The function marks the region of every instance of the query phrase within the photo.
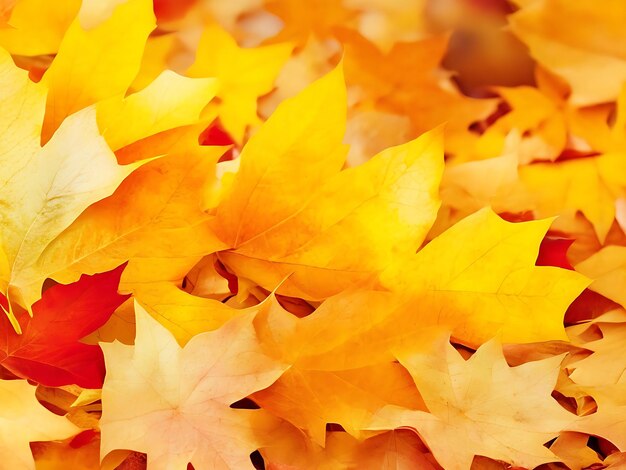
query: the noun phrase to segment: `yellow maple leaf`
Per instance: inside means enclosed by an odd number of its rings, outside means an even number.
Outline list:
[[[453,336],[465,344],[477,346],[495,335],[505,342],[529,342],[559,339],[567,340],[563,325],[563,315],[570,303],[590,283],[585,277],[575,272],[553,267],[535,266],[539,245],[551,223],[550,219],[515,224],[503,221],[489,209],[484,209],[459,222],[429,243],[415,255],[390,267],[381,277],[382,283],[392,291],[409,293],[423,325],[434,324],[445,325],[452,329]]]
[[[143,163],[142,159],[170,153],[174,154],[162,163],[155,162],[128,182],[110,198],[99,201],[80,216],[70,228],[59,237],[52,237],[39,255],[38,262],[23,267],[19,283],[34,296],[45,278],[52,276],[65,282],[74,282],[84,272],[103,272],[134,257],[125,279],[127,286],[137,281],[160,280],[179,280],[204,254],[225,248],[215,237],[205,222],[210,218],[199,207],[205,182],[212,179],[214,164],[224,150],[218,148],[200,147],[196,141],[199,131],[200,113],[216,91],[216,80],[187,78],[165,71],[158,79],[141,91],[124,98],[119,96],[97,103],[96,110],[98,125],[109,146],[118,152],[118,160],[135,163],[122,168],[126,173]],[[160,249],[154,244],[149,258],[144,236],[148,232],[156,242],[165,232],[176,236],[163,237]],[[137,209],[137,214],[118,209],[129,204]],[[157,270],[155,259],[165,255]],[[185,87],[183,92],[173,92],[174,87]],[[136,218],[138,213],[143,213],[145,217]],[[190,243],[190,237],[196,240],[195,244]]]
[[[11,298],[28,308],[41,294],[42,277],[32,284],[21,277],[35,264],[47,246],[91,204],[111,194],[123,179],[142,163],[119,166],[115,157],[98,131],[94,108],[88,108],[69,117],[45,146],[40,148],[39,132],[43,121],[46,90],[44,86],[30,82],[26,73],[14,66],[9,55],[2,52],[0,59],[3,81],[0,87],[0,101],[4,111],[0,120],[3,136],[0,140],[0,162],[7,177],[0,193],[0,218],[3,228],[2,249],[10,269],[0,281],[0,287],[5,293],[8,286]]]
[[[414,354],[397,351],[397,358],[410,372],[430,412],[416,411],[394,406],[386,406],[377,413],[368,428],[380,430],[408,427],[415,429],[428,445],[436,459],[446,470],[469,469],[475,454],[504,461],[512,465],[533,468],[538,465],[557,460],[556,456],[543,445],[576,419],[551,397],[562,357],[527,363],[513,368],[509,367],[504,359],[500,345],[495,341],[485,342],[467,362],[444,338],[435,342],[430,353]]]
[[[257,126],[262,122],[257,114],[257,99],[271,91],[278,73],[289,57],[293,46],[287,43],[251,48],[240,48],[232,37],[217,25],[211,24],[205,27],[196,52],[196,60],[187,72],[190,77],[218,77],[220,85],[218,95],[221,101],[217,106],[220,122],[237,143],[242,143],[247,127]]]
[[[274,420],[261,411],[229,408],[231,404],[260,389],[267,387],[279,377],[286,367],[264,355],[259,346],[252,326],[253,312],[238,316],[218,330],[197,335],[182,350],[172,335],[137,304],[137,335],[134,347],[117,343],[101,345],[104,351],[107,373],[102,392],[102,400],[105,405],[101,421],[102,439],[102,457],[116,449],[132,449],[146,453],[152,469],[184,470],[190,462],[197,468],[214,468],[218,469],[243,468],[250,463],[249,454],[264,443],[263,432],[276,425]],[[205,357],[206,361],[198,362],[198,357]]]
[[[341,144],[345,127],[345,91],[341,69],[337,68],[292,99],[285,101],[245,146],[240,157],[241,164],[216,209],[215,232],[232,249],[219,253],[219,258],[239,276],[251,279],[268,290],[275,289],[289,274],[278,293],[310,299],[322,299],[369,278],[388,264],[397,254],[413,252],[421,243],[435,218],[439,204],[437,190],[443,167],[441,130],[430,132],[409,143],[383,151],[363,165],[339,172],[345,158],[345,147]]]
[[[122,95],[99,102],[96,106],[98,124],[102,134],[111,148],[116,150],[147,137],[172,129],[197,123],[200,119],[202,111],[215,96],[218,88],[218,80],[210,78],[198,79],[187,78],[170,71],[164,71],[155,80],[142,90],[127,97]]]
[[[495,89],[511,108],[510,112],[499,118],[494,124],[490,126],[480,138],[481,142],[499,139],[504,145],[506,138],[512,131],[522,136],[517,144],[515,149],[521,164],[526,164],[534,160],[555,160],[565,148],[568,143],[569,130],[572,111],[565,100],[569,91],[560,81],[538,67],[535,74],[537,82],[537,87],[525,86],[507,88],[499,87]]]
[[[65,283],[76,281],[81,274],[103,272],[128,261],[122,280],[122,287],[132,290],[136,283],[163,281],[178,282],[204,255],[227,247],[216,238],[211,228],[212,217],[201,210],[202,191],[208,180],[212,180],[216,160],[224,150],[218,147],[202,147],[196,146],[150,162],[132,175],[109,197],[95,203],[80,215],[62,234],[58,234],[41,253],[37,264],[26,268],[23,279],[36,283],[49,276]]]
[[[505,222],[488,210],[483,210],[460,222],[431,242],[417,254],[391,265],[381,276],[382,284],[393,292],[369,291],[345,291],[327,299],[311,315],[298,319],[273,303],[261,310],[257,319],[257,330],[265,346],[273,350],[276,356],[300,369],[313,370],[342,370],[381,363],[393,359],[392,351],[400,345],[411,345],[417,351],[441,330],[452,330],[459,341],[476,347],[494,336],[500,337],[504,342],[523,343],[568,339],[563,326],[563,314],[570,303],[590,281],[580,274],[555,267],[534,266],[540,243],[551,221],[540,221],[517,224]]]
[[[567,107],[568,129],[572,137],[567,145],[575,147],[577,143],[579,149],[586,153],[592,152],[606,154],[623,152],[626,147],[626,83],[621,89],[616,101],[604,104],[579,108]]]
[[[56,57],[43,79],[49,88],[46,109],[46,117],[41,139],[46,142],[67,116],[96,102],[118,95],[123,95],[128,89],[139,69],[144,46],[148,35],[155,26],[155,22],[151,0],[128,0],[121,4],[116,5],[109,18],[90,28],[85,28],[78,17],[72,22],[63,39]],[[91,2],[82,8],[98,8],[98,2]]]

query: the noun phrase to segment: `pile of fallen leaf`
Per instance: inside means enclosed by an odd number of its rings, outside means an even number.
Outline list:
[[[0,469],[20,469],[281,470],[456,470],[626,468],[626,1],[617,0],[1,0],[0,5],[0,411]]]

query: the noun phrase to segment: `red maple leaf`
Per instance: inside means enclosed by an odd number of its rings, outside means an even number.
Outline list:
[[[15,313],[23,331],[21,335],[16,333],[5,314],[0,316],[0,366],[16,376],[31,380],[52,387],[74,384],[87,388],[102,388],[105,370],[102,352],[100,346],[81,343],[80,339],[88,335],[104,324],[112,314],[129,296],[118,294],[117,290],[124,265],[114,270],[92,276],[82,275],[77,282],[66,285],[58,284],[46,290],[39,301],[32,305],[33,314],[32,318],[24,309]],[[0,301],[6,308],[6,298],[0,294]]]

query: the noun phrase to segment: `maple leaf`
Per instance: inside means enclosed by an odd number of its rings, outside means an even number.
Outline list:
[[[342,292],[325,300],[311,315],[298,319],[272,302],[260,311],[256,322],[257,330],[264,343],[276,356],[300,369],[315,370],[343,370],[377,364],[394,359],[392,351],[400,345],[411,344],[418,350],[421,344],[427,344],[438,331],[452,329],[459,341],[472,345],[479,345],[495,335],[504,341],[529,343],[568,338],[563,327],[563,315],[568,305],[589,282],[579,274],[558,268],[534,266],[536,255],[549,221],[513,224],[504,221],[488,211],[482,211],[457,224],[458,231],[446,232],[416,255],[399,263],[383,273],[382,280],[393,292],[363,290]]]
[[[555,160],[565,148],[568,143],[568,132],[573,111],[567,106],[565,98],[569,90],[565,89],[560,81],[538,67],[535,74],[538,87],[524,86],[509,88],[499,87],[495,89],[511,108],[510,112],[501,117],[487,129],[481,139],[495,139],[497,135],[503,141],[513,130],[522,136],[521,140],[516,149],[519,157],[520,163],[525,164],[535,160]]]
[[[593,225],[600,245],[605,243],[616,215],[616,202],[625,195],[626,181],[623,177],[624,168],[624,124],[626,117],[626,89],[622,89],[616,109],[612,106],[598,106],[576,110],[569,106],[562,112],[571,138],[568,146],[576,144],[582,149],[584,158],[577,158],[550,163],[521,166],[519,172],[521,183],[512,188],[511,193],[495,202],[504,211],[517,212],[532,210],[540,217],[560,215],[558,223],[561,230],[577,234],[577,245],[581,245],[583,236],[578,233],[580,224],[574,217],[579,210]],[[581,194],[594,194],[593,198],[585,197]],[[532,116],[536,111],[522,113]],[[595,247],[584,258],[599,248]],[[484,135],[490,134],[491,128]]]
[[[275,422],[262,412],[229,408],[231,404],[273,383],[286,368],[263,354],[257,341],[252,324],[254,313],[241,314],[216,331],[199,334],[191,339],[184,348],[180,347],[173,336],[136,303],[137,331],[135,346],[127,346],[117,343],[101,345],[104,351],[107,373],[102,393],[103,415],[101,420],[103,456],[116,449],[132,449],[147,453],[150,468],[174,470],[187,468],[189,462],[196,468],[244,468],[250,464],[249,454],[262,445],[263,430],[275,426]]]
[[[46,290],[41,299],[32,306],[33,318],[25,310],[16,315],[22,334],[13,331],[6,316],[0,316],[0,323],[5,334],[0,337],[0,365],[17,376],[55,387],[72,384],[88,388],[101,388],[104,375],[104,363],[101,350],[98,346],[80,343],[79,340],[104,324],[115,310],[128,296],[118,295],[117,289],[123,266],[113,271],[92,276],[83,276],[77,283],[66,285],[58,284]],[[0,296],[0,301],[6,300]]]
[[[416,354],[397,351],[398,359],[410,372],[430,412],[415,411],[395,406],[386,406],[376,414],[368,428],[378,430],[408,427],[415,429],[424,440],[439,463],[446,469],[469,469],[475,454],[501,460],[513,465],[531,468],[558,458],[542,444],[557,436],[559,432],[574,421],[576,417],[561,407],[551,396],[558,375],[561,356],[525,364],[512,368],[508,366],[496,341],[486,342],[467,362],[444,338],[435,342],[431,352]]]
[[[257,99],[271,91],[275,80],[280,70],[289,57],[293,46],[289,44],[280,44],[251,48],[240,48],[232,37],[217,25],[210,24],[205,28],[196,52],[196,60],[186,73],[193,77],[217,77],[220,81],[218,113],[225,130],[233,137],[236,142],[241,143],[248,126],[258,126],[261,122],[257,114]]]
[[[248,278],[271,291],[291,274],[278,290],[281,294],[308,299],[321,299],[367,279],[386,266],[397,254],[412,252],[420,245],[435,217],[439,204],[437,189],[443,168],[441,130],[434,131],[406,144],[383,151],[363,165],[339,172],[346,155],[341,143],[345,127],[345,91],[341,70],[337,68],[294,98],[284,102],[245,146],[240,156],[241,164],[216,209],[215,233],[232,249],[219,253],[220,260],[240,277]]]
[[[300,370],[318,371],[323,370],[333,371],[353,369],[390,362],[395,359],[389,351],[389,347],[398,335],[410,334],[416,330],[400,320],[409,316],[393,315],[398,310],[403,309],[404,305],[398,296],[387,292],[358,290],[343,292],[327,299],[310,315],[299,319],[283,308],[273,295],[259,309],[255,322],[255,327],[266,351],[285,362]],[[389,329],[384,327],[394,324]],[[420,325],[420,329],[426,329]]]
[[[353,436],[360,437],[359,433],[379,408],[388,404],[393,404],[413,409],[423,409],[423,404],[419,395],[406,371],[397,364],[389,363],[350,370],[336,371],[325,371],[307,370],[294,366],[284,373],[276,382],[266,389],[255,393],[251,398],[264,409],[280,417],[305,430],[317,444],[324,445],[326,427],[327,423],[337,423]],[[379,385],[375,388],[371,387],[372,382]]]
[[[446,150],[454,154],[464,146],[469,135],[468,128],[472,122],[485,118],[493,111],[495,101],[472,99],[464,96],[449,83],[445,74],[438,69],[448,44],[449,37],[445,35],[436,36],[413,42],[398,42],[385,54],[364,38],[350,30],[341,30],[338,36],[344,45],[344,56],[347,85],[358,87],[364,95],[364,100],[358,105],[366,109],[371,106],[383,111],[393,112],[409,118],[411,122],[411,135],[415,136],[425,132],[441,124],[446,122]]]
[[[29,445],[30,441],[46,441],[66,438],[79,432],[79,428],[70,423],[66,418],[53,414],[44,408],[35,397],[35,388],[22,380],[0,380],[0,400],[2,404],[0,414],[2,418],[0,448],[3,455],[3,466],[16,469],[34,470],[35,466]]]
[[[570,136],[567,146],[579,151],[584,155],[597,153],[601,154],[622,153],[626,143],[626,86],[622,86],[616,102],[579,108],[569,105],[566,108],[567,125]]]
[[[308,86],[332,70],[337,64],[336,49],[332,47],[330,42],[321,42],[311,38],[304,45],[295,48],[290,58],[286,63],[276,79],[276,90],[262,98],[259,102],[259,112],[266,120],[284,100],[294,97]]]
[[[115,157],[98,131],[94,108],[88,108],[69,117],[44,147],[40,147],[39,132],[43,118],[45,99],[45,88],[28,80],[26,73],[14,66],[9,55],[3,52],[0,56],[2,75],[0,102],[4,111],[0,120],[3,136],[0,140],[0,160],[5,176],[0,194],[0,224],[4,227],[1,239],[5,268],[1,270],[0,290],[6,292],[8,287],[11,301],[16,301],[28,308],[39,296],[44,277],[26,282],[21,275],[35,265],[43,251],[89,205],[111,194],[124,178],[144,162],[119,167]]]
[[[100,101],[116,95],[124,95],[139,69],[146,39],[155,26],[155,20],[151,0],[127,0],[122,3],[117,1],[99,5],[100,2],[84,2],[81,11],[71,24],[64,36],[57,55],[43,78],[49,89],[46,107],[46,116],[42,133],[42,142],[47,141],[65,118],[74,112]],[[104,15],[104,20],[94,25],[92,16],[98,18],[107,7],[111,7],[110,16]]]
[[[111,148],[115,151],[144,138],[172,129],[197,123],[205,106],[214,98],[218,88],[218,81],[213,78],[194,79],[181,76],[171,71],[164,71],[142,90],[127,97],[120,95],[97,103],[97,120],[103,136]]]
[[[543,65],[568,81],[572,89],[570,100],[575,105],[588,105],[615,100],[626,77],[626,56],[621,45],[626,39],[626,32],[622,26],[626,18],[626,5],[620,0],[606,0],[600,9],[593,0],[581,0],[575,3],[564,0],[538,0],[523,3],[521,10],[509,17],[510,26],[515,34],[527,44],[533,57]],[[600,75],[597,70],[604,70]]]
[[[224,149],[213,147],[201,147],[196,144],[186,150],[152,161],[134,173],[109,197],[94,204],[81,214],[70,227],[52,241],[42,254],[39,263],[26,271],[23,278],[30,281],[45,277],[51,277],[60,282],[73,282],[83,273],[92,273],[105,271],[130,260],[122,279],[123,289],[132,289],[136,283],[160,281],[179,281],[204,255],[227,247],[216,238],[210,227],[212,217],[201,210],[202,191],[206,183],[213,179],[215,162]]]
[[[567,339],[563,326],[563,315],[567,307],[589,282],[584,276],[571,271],[553,267],[534,265],[540,244],[551,223],[549,219],[515,224],[504,221],[487,208],[466,218],[433,240],[415,255],[391,266],[381,276],[381,283],[392,291],[413,295],[412,305],[422,313],[419,318],[423,325],[434,323],[452,328],[453,336],[465,344],[478,345],[496,335],[504,342],[527,342]]]
[[[58,414],[64,414],[68,420],[83,430],[82,434],[76,437],[77,441],[81,442],[90,435],[84,431],[91,431],[91,434],[99,430],[99,420],[102,410],[100,389],[84,389],[76,385],[69,385],[56,388],[52,387],[46,387],[40,384],[37,389],[37,399],[47,408]]]

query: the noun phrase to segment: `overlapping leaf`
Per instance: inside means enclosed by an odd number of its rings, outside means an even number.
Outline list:
[[[398,358],[411,374],[430,412],[413,411],[394,406],[386,406],[375,417],[370,427],[374,429],[392,429],[398,427],[412,427],[423,437],[440,464],[446,469],[460,469],[469,468],[475,455],[487,456],[518,466],[530,468],[557,459],[543,444],[557,436],[560,430],[574,421],[575,417],[562,408],[550,395],[556,381],[561,357],[528,363],[512,369],[507,365],[496,342],[490,342],[484,345],[466,362],[446,340],[435,343],[435,354],[405,354],[399,350]],[[449,442],[458,442],[458,446],[450,447]]]
[[[3,53],[1,62],[3,83],[0,99],[4,110],[1,120],[3,135],[0,145],[0,162],[6,175],[0,194],[0,220],[3,227],[1,244],[7,262],[0,281],[1,290],[8,293],[11,301],[16,301],[28,308],[39,296],[45,276],[27,281],[21,276],[35,264],[48,245],[91,204],[111,194],[123,179],[141,164],[121,166],[99,132],[94,108],[88,108],[68,118],[45,146],[40,147],[40,132],[44,116],[46,90],[42,85],[34,84],[28,80],[26,73],[16,68],[8,54]]]
[[[102,397],[105,408],[101,423],[103,456],[116,449],[132,449],[147,453],[150,467],[157,469],[186,469],[188,462],[199,468],[244,468],[249,461],[249,454],[263,443],[262,425],[271,430],[275,423],[261,412],[229,408],[231,404],[270,384],[281,374],[285,367],[264,355],[258,345],[252,324],[253,314],[246,314],[234,319],[216,331],[197,335],[182,350],[171,334],[136,305],[137,324],[137,336],[134,347],[117,344],[102,344],[108,369]],[[207,358],[207,362],[198,362],[198,356]]]
[[[6,468],[51,468],[246,469],[456,469],[538,465],[621,468],[624,458],[624,294],[626,101],[623,8],[621,1],[502,0],[355,0],[300,2],[289,0],[97,0],[72,1],[0,0],[0,86],[0,296],[2,307],[0,444]]]
[[[76,384],[82,387],[97,389],[101,387],[105,372],[102,352],[98,346],[85,344],[78,342],[83,338],[105,323],[114,311],[127,297],[116,293],[123,266],[111,272],[90,276],[83,276],[77,283],[66,285],[56,285],[46,290],[41,299],[32,306],[33,318],[24,310],[16,316],[22,334],[12,331],[8,318],[4,316],[0,317],[1,329],[6,332],[0,339],[0,365],[15,375],[49,386],[58,386]],[[8,308],[7,302],[2,302],[4,308]],[[0,301],[7,301],[2,296]]]
[[[231,249],[220,254],[220,259],[240,276],[251,279],[267,289],[273,289],[287,277],[278,292],[310,299],[325,298],[349,286],[363,282],[387,266],[396,255],[414,251],[424,238],[435,217],[439,203],[436,191],[442,170],[441,131],[434,131],[404,145],[383,151],[364,165],[339,172],[346,156],[341,142],[345,126],[345,93],[341,69],[337,69],[294,98],[284,103],[243,149],[240,166],[216,209],[215,232]],[[302,119],[302,109],[307,109],[306,119]],[[352,233],[360,233],[357,240],[352,237]],[[379,230],[383,222],[387,229]]]

